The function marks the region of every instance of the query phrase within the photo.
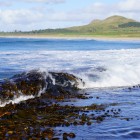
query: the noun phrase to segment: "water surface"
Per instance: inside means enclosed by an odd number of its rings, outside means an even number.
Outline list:
[[[84,40],[42,39],[31,39],[9,38],[0,38],[0,79],[9,78],[16,74],[24,71],[28,71],[34,69],[38,69],[42,71],[58,71],[71,73],[81,78],[86,82],[85,86],[79,85],[80,88],[83,88],[83,92],[86,92],[95,98],[92,99],[84,100],[78,100],[73,102],[73,104],[78,105],[89,105],[93,103],[104,104],[116,103],[116,108],[121,108],[122,112],[121,113],[122,118],[134,118],[129,121],[120,118],[109,118],[100,124],[96,123],[90,126],[81,126],[65,128],[65,130],[69,131],[73,130],[77,135],[77,139],[83,140],[104,139],[136,139],[140,138],[140,111],[140,88],[135,88],[129,91],[126,87],[140,84],[140,41],[122,41]],[[100,99],[96,99],[97,96],[100,96]]]

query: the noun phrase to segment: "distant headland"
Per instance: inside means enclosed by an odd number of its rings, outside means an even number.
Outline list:
[[[1,32],[0,35],[2,37],[32,37],[50,38],[135,38],[139,39],[140,37],[140,22],[137,21],[132,19],[128,19],[128,18],[116,15],[107,18],[103,20],[94,20],[90,23],[86,25],[81,26],[77,26],[66,28],[50,29],[36,30],[25,32],[20,31],[10,32]]]

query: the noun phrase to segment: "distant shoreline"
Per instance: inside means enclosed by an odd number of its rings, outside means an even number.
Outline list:
[[[116,41],[114,40],[121,41],[140,41],[140,37],[120,37],[106,36],[108,37],[104,36],[57,36],[53,35],[55,36],[43,35],[0,35],[0,38],[22,38],[37,39],[78,39],[93,40],[105,40]]]

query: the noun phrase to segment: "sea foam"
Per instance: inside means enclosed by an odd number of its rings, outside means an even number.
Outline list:
[[[7,70],[5,69],[9,67],[15,72],[20,70],[23,71],[29,71],[33,69],[40,69],[44,71],[51,71],[64,72],[71,73],[80,78],[85,82],[85,87],[81,87],[84,88],[92,88],[99,87],[97,88],[108,87],[113,87],[130,86],[138,84],[140,84],[140,54],[140,49],[124,49],[120,50],[109,50],[87,51],[19,51],[19,49],[16,53],[12,54],[12,52],[2,52],[0,53],[1,61],[0,68],[1,66],[1,73]],[[54,83],[55,85],[55,81],[53,81]]]
[[[3,107],[8,104],[17,104],[21,102],[21,101],[25,101],[29,99],[33,99],[35,97],[32,95],[28,96],[20,95],[20,96],[15,98],[12,100],[7,101],[3,102],[0,102],[0,107]]]

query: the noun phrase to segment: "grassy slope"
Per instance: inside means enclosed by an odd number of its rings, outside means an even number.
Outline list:
[[[69,28],[67,29],[79,32],[82,32],[86,34],[98,36],[119,36],[130,37],[132,36],[136,37],[140,37],[140,28],[138,27],[134,27],[120,28],[119,25],[126,23],[132,22],[136,22],[135,20],[124,18],[126,17],[117,16],[114,16],[110,17],[104,20],[97,20],[93,21],[89,24],[84,26],[74,27]]]
[[[136,22],[135,20],[124,18],[126,17],[118,16],[113,16],[103,20],[97,20],[93,21],[89,24],[88,25],[72,27],[68,28],[60,29],[53,29],[39,30],[30,32],[26,32],[8,33],[9,36],[10,35],[26,35],[47,36],[64,37],[85,37],[83,36],[88,37],[140,37],[140,27],[130,27],[120,28],[119,25],[131,22]],[[5,34],[2,35],[7,35],[7,33]]]

